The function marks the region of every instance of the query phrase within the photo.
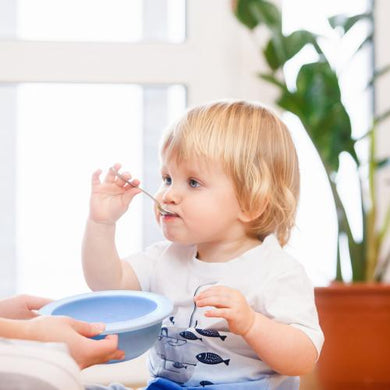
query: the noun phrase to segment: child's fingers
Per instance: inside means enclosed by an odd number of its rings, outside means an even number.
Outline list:
[[[213,286],[203,291],[194,297],[194,299],[197,303],[197,301],[213,297],[224,297],[233,298],[234,294],[234,290],[230,288],[223,286]]]
[[[133,179],[132,181],[131,179],[132,186],[137,187],[139,186],[140,182],[141,181],[137,179]]]
[[[207,296],[209,297],[200,298],[199,300],[199,298],[195,300],[196,305],[199,307],[211,306],[219,308],[226,308],[231,307],[232,303],[228,296]]]
[[[107,183],[114,183],[116,179],[116,174],[114,173],[120,171],[121,165],[120,163],[115,163],[112,167],[108,169],[107,173],[104,180]]]
[[[201,298],[214,295],[225,295],[230,294],[235,291],[231,288],[226,286],[220,285],[216,286],[213,286],[209,287],[198,294],[196,297]]]
[[[92,174],[91,181],[92,185],[96,185],[100,184],[100,176],[102,172],[102,171],[103,170],[99,169],[97,170]]]
[[[121,172],[121,177],[118,176],[116,180],[116,184],[119,186],[124,187],[129,187],[131,188],[136,187],[136,186],[131,179],[132,177],[130,173],[128,172],[123,172],[122,174]]]
[[[206,317],[219,318],[223,318],[227,320],[230,320],[232,317],[231,312],[232,311],[226,308],[222,308],[224,309],[214,309],[206,311],[204,314]]]

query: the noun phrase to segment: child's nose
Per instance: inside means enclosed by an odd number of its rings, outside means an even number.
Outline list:
[[[180,202],[180,193],[176,186],[171,185],[171,186],[164,191],[162,198],[163,203],[169,204],[170,203],[176,203]]]

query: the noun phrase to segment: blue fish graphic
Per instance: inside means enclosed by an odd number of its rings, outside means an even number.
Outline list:
[[[188,340],[198,340],[202,341],[202,338],[197,337],[195,334],[190,331],[183,331],[179,333],[182,337]]]
[[[209,381],[205,380],[206,381],[201,381],[199,384],[203,387],[210,385],[211,385],[215,384]]]
[[[180,362],[175,362],[173,363],[173,367],[174,367],[178,369],[184,368],[187,369],[187,366]]]
[[[196,331],[200,334],[207,337],[218,337],[223,341],[225,340],[227,336],[223,335],[222,335],[215,329],[205,329],[195,328]]]
[[[196,359],[202,363],[212,365],[223,363],[228,366],[230,361],[230,359],[223,360],[219,355],[211,352],[206,352],[196,355]]]

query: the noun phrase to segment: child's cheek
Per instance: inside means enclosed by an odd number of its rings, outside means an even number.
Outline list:
[[[155,218],[158,224],[159,226],[161,222],[161,219],[160,221],[161,216],[157,208],[157,206],[155,206],[154,209]]]

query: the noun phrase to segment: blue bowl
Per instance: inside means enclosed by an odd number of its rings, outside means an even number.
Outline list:
[[[52,302],[40,309],[40,315],[62,315],[88,322],[102,322],[106,324],[105,330],[95,339],[100,339],[109,334],[118,334],[118,348],[125,352],[125,360],[130,360],[146,352],[153,344],[159,335],[162,322],[173,310],[173,304],[166,298],[157,294],[139,291],[116,290],[93,292],[69,297]],[[112,360],[108,363],[120,362]]]

